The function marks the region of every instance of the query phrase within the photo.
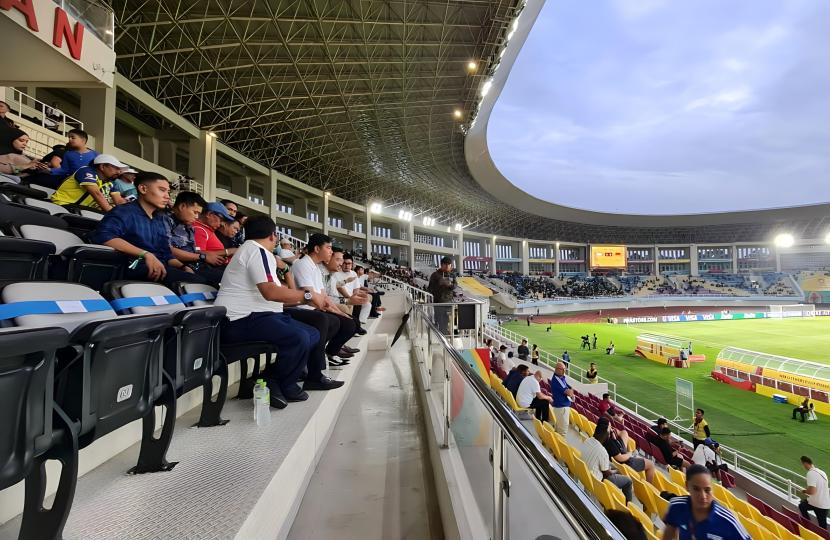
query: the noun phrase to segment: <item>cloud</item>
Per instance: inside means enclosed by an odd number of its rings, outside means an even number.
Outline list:
[[[754,209],[829,201],[827,186],[830,179],[830,132],[825,125],[830,118],[830,39],[825,34],[830,22],[830,2],[759,0],[699,0],[692,2],[605,0],[589,3],[566,0],[546,4],[524,47],[491,116],[488,131],[489,152],[504,176],[527,192],[559,204],[596,210],[662,214]]]

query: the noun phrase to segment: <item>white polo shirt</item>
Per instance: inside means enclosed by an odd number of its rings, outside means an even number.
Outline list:
[[[807,486],[812,486],[816,488],[816,492],[812,495],[808,495],[808,503],[815,508],[826,509],[830,509],[830,493],[828,490],[828,479],[826,473],[814,466],[806,474]]]
[[[610,459],[608,453],[602,444],[598,440],[593,437],[589,437],[584,443],[582,448],[581,457],[589,470],[597,480],[603,480],[603,476],[602,471],[610,470]]]
[[[319,265],[315,263],[308,254],[301,259],[295,261],[291,267],[291,271],[296,285],[298,289],[310,288],[315,292],[322,294],[327,294],[323,280],[323,276]],[[309,305],[297,306],[303,309],[314,309],[314,307]]]
[[[516,396],[517,404],[521,407],[529,407],[533,400],[541,390],[539,381],[536,380],[535,376],[528,376],[523,378],[519,386]]]
[[[266,300],[256,286],[261,283],[274,283],[281,286],[277,277],[277,264],[273,254],[258,243],[253,240],[247,240],[237,251],[225,270],[221,282],[221,287],[213,305],[226,307],[228,320],[234,321],[246,317],[252,313],[269,311],[279,313],[283,311],[283,303]]]
[[[693,463],[706,466],[707,462],[713,463],[717,463],[717,456],[714,450],[710,448],[704,444],[700,444],[694,451],[692,458]]]

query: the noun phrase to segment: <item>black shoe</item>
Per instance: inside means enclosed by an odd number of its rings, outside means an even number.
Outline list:
[[[367,331],[365,329],[361,328],[355,330],[355,333],[359,335],[363,335],[367,334]]]
[[[371,315],[367,318],[371,319],[375,319],[379,318],[379,315]]]
[[[324,376],[318,381],[306,381],[304,384],[304,390],[330,390],[335,389],[341,387],[345,384],[343,381],[337,381],[325,376]]]
[[[282,395],[278,394],[271,393],[270,400],[270,406],[279,409],[283,409],[287,407],[287,402]]]
[[[361,351],[357,348],[352,348],[347,346],[344,346],[340,349],[348,353],[355,354]]]
[[[340,351],[335,354],[338,357],[342,360],[345,359],[349,359],[353,357],[354,355],[353,353],[347,352],[341,349]]]
[[[329,364],[333,366],[344,366],[349,364],[349,361],[346,359],[340,359],[336,357],[332,356],[329,356],[328,359]]]
[[[299,402],[306,401],[309,397],[308,393],[304,391],[301,391],[295,395],[287,396],[286,397],[287,402]]]

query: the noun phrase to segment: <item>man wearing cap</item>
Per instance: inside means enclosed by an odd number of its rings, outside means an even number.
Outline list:
[[[225,206],[217,202],[212,202],[207,204],[199,219],[193,223],[195,245],[198,251],[206,254],[211,253],[218,253],[228,258],[235,252],[237,248],[226,248],[216,235],[215,232],[221,225],[223,221],[228,222],[234,221],[234,219],[229,213]]]
[[[112,181],[112,185],[110,189],[110,198],[115,205],[118,205],[133,201],[137,199],[137,191],[134,185],[134,181],[138,171],[132,168],[128,168],[122,172],[119,177]]]
[[[111,210],[112,206],[107,198],[112,180],[120,175],[123,169],[127,169],[126,165],[122,163],[113,156],[108,154],[102,154],[95,157],[91,165],[82,167],[66,178],[52,196],[52,202],[59,205],[75,205],[97,209],[107,212]]]

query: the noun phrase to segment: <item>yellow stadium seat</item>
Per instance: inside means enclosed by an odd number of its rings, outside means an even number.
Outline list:
[[[636,506],[633,502],[628,502],[627,507],[631,514],[636,518],[637,518],[646,530],[648,532],[654,532],[654,524],[650,517],[641,509]]]
[[[632,478],[634,494],[639,501],[643,506],[646,512],[651,515],[657,515],[661,518],[665,516],[660,514],[660,511],[658,504],[655,500],[661,498],[659,494],[654,487],[643,480],[636,478]]]
[[[588,468],[586,463],[578,457],[573,457],[572,461],[574,465],[574,469],[572,473],[589,492],[592,488],[592,484],[597,480],[595,478]]]
[[[615,463],[614,466],[620,473],[633,479],[635,478],[645,480],[645,472],[640,472],[636,471],[625,463]]]
[[[542,423],[538,418],[534,417],[533,420],[534,427],[538,437],[541,441],[543,438],[542,431],[544,430]]]
[[[629,438],[627,444],[628,449],[630,453],[632,453],[637,449],[636,445],[636,441],[632,438]]]
[[[648,530],[646,530],[646,536],[648,540],[661,540],[661,536],[660,538],[657,534]]]
[[[821,536],[799,524],[800,535],[803,539],[808,540],[824,540]]]
[[[776,540],[777,536],[758,523],[743,514],[737,514],[738,519],[747,531],[753,540]]]
[[[612,502],[610,506],[602,505],[607,509],[614,509],[624,511],[626,510],[626,503],[625,498],[622,492],[618,487],[607,480],[597,483],[606,491]]]
[[[728,490],[721,485],[713,483],[712,486],[714,495],[716,499],[730,509],[738,512],[735,502],[738,498]]]
[[[543,425],[543,429],[542,440],[545,445],[552,453],[557,459],[561,459],[561,451],[558,446],[553,430],[547,425]]]
[[[797,540],[798,537],[781,524],[769,517],[761,515],[761,520],[757,522],[775,535],[782,540]]]
[[[667,514],[669,506],[669,501],[663,498],[658,493],[654,499],[657,510],[656,514],[660,517],[661,521]]]
[[[668,488],[671,484],[670,479],[669,481],[661,470],[657,469],[654,474],[652,484],[660,491],[668,491]]]
[[[684,474],[680,471],[672,467],[668,467],[669,477],[674,483],[679,485],[684,486],[686,479]]]
[[[688,490],[683,486],[669,481],[669,484],[666,490],[677,495],[689,495]]]

